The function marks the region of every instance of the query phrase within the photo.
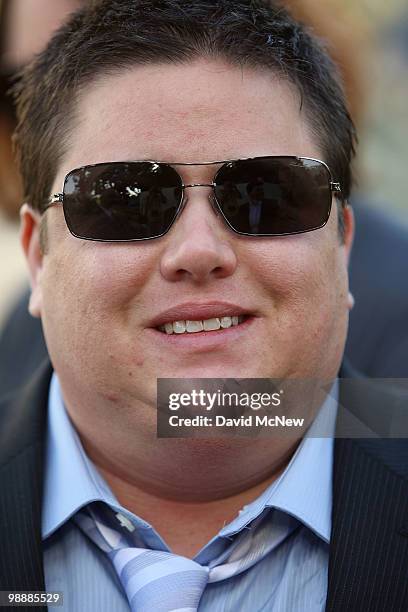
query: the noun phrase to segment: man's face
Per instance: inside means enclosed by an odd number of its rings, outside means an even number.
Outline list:
[[[254,238],[239,236],[230,231],[211,205],[209,187],[186,188],[187,205],[169,233],[160,239],[130,243],[96,243],[73,238],[66,227],[61,206],[47,211],[48,251],[42,258],[38,253],[38,220],[30,233],[29,212],[23,219],[33,280],[31,312],[41,316],[51,357],[68,404],[130,409],[140,402],[155,404],[156,377],[335,377],[342,357],[348,318],[347,261],[352,232],[350,215],[346,212],[346,239],[343,245],[339,240],[336,204],[326,227],[310,233],[279,238]],[[223,63],[203,60],[187,65],[158,65],[133,68],[98,81],[84,92],[78,104],[78,120],[72,131],[67,153],[53,185],[53,193],[61,191],[65,174],[75,167],[101,162],[149,159],[170,162],[202,162],[268,155],[296,155],[320,159],[324,156],[299,109],[300,101],[294,89],[270,74],[232,67]],[[171,320],[199,320],[245,314],[246,322],[230,329],[201,334],[168,335],[157,329],[158,321],[170,311]],[[209,183],[217,169],[212,166],[178,167],[184,183]]]

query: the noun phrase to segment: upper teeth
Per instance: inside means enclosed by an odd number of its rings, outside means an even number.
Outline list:
[[[195,333],[205,331],[215,331],[221,328],[224,329],[237,325],[242,322],[243,317],[234,316],[232,317],[226,316],[219,318],[214,318],[206,320],[199,320],[195,321],[185,320],[168,323],[160,327],[160,330],[170,335],[173,334]]]

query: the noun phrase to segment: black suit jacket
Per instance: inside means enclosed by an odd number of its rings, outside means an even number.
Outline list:
[[[330,549],[327,612],[408,612],[408,445],[406,440],[356,439],[336,439],[334,453],[333,516]],[[43,482],[44,440],[48,392],[51,368],[46,362],[39,372],[21,393],[5,398],[0,405],[0,590],[45,590],[41,539],[41,507]],[[394,401],[387,391],[375,388],[369,380],[361,379],[352,389],[340,385],[340,403],[364,421],[372,414],[387,411],[389,403]],[[347,427],[347,412],[345,417],[340,413],[337,425],[338,433]],[[349,376],[350,372],[344,369],[343,376]],[[360,405],[364,407],[362,417],[359,410]]]
[[[355,306],[350,315],[350,322],[346,350],[346,355],[356,369],[371,377],[408,378],[408,225],[403,225],[385,213],[358,202],[354,207],[356,222],[356,234],[350,264],[350,286],[356,300]]]

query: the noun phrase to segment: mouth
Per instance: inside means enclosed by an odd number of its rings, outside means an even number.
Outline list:
[[[205,332],[210,332],[217,333],[217,332],[242,325],[249,317],[246,315],[227,315],[220,313],[220,316],[214,317],[208,319],[192,320],[183,320],[171,321],[157,327],[155,328],[160,332],[167,335],[199,334]]]
[[[254,324],[259,314],[250,308],[224,301],[213,301],[204,302],[189,302],[178,304],[163,312],[149,322],[149,329],[153,334],[152,339],[158,340],[162,347],[172,346],[172,350],[176,348],[181,350],[204,351],[216,350],[224,348],[232,342],[241,341],[246,330]]]

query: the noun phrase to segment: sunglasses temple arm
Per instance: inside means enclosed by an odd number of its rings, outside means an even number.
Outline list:
[[[62,193],[58,193],[53,195],[46,204],[44,208],[44,212],[50,208],[55,205],[64,203],[63,202],[63,195]]]
[[[336,198],[339,198],[343,207],[347,204],[345,200],[343,196],[342,198],[342,193],[341,184],[338,182],[330,181],[330,187],[332,192],[334,193]]]

